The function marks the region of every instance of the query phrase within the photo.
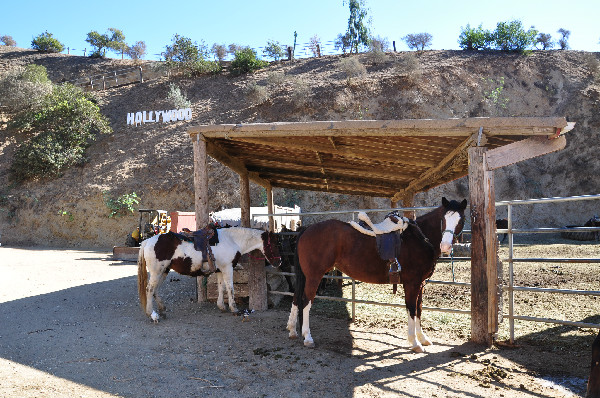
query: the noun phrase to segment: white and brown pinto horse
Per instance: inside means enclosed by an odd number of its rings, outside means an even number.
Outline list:
[[[309,313],[320,281],[324,274],[335,267],[351,278],[368,283],[385,284],[390,283],[388,261],[381,260],[377,251],[376,238],[362,234],[349,224],[338,220],[328,220],[310,226],[298,237],[297,244],[296,287],[287,327],[290,338],[298,338],[296,327],[299,314],[302,320],[301,330],[305,346],[313,347],[314,343],[309,326]],[[423,346],[433,344],[421,329],[422,298],[425,281],[433,274],[438,257],[443,253],[450,253],[454,239],[462,232],[467,201],[459,202],[442,198],[442,205],[431,212],[417,218],[415,223],[410,223],[402,234],[400,252],[397,258],[401,265],[400,275],[405,294],[405,302],[408,313],[408,340],[411,351],[424,352]]]
[[[138,258],[138,291],[142,308],[152,320],[156,321],[165,314],[166,307],[156,292],[171,269],[181,274],[196,277],[210,274],[209,264],[200,251],[195,250],[193,243],[181,239],[175,234],[170,232],[165,234],[156,235],[142,242]],[[227,291],[229,308],[231,312],[238,312],[234,300],[233,277],[233,269],[239,261],[242,255],[257,249],[262,252],[271,265],[278,267],[281,260],[277,243],[277,239],[274,233],[256,229],[237,227],[216,229],[219,243],[211,247],[217,269],[218,291],[217,306],[225,312],[224,297],[224,290]],[[156,300],[158,307],[158,313],[154,310],[153,301]]]

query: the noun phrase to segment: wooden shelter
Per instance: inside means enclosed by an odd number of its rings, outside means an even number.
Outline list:
[[[244,124],[204,125],[191,127],[188,131],[194,144],[196,219],[199,227],[208,222],[208,196],[206,156],[210,155],[240,174],[242,219],[249,225],[249,180],[266,188],[268,204],[272,210],[272,188],[276,187],[391,198],[393,204],[401,202],[404,207],[412,207],[415,194],[469,174],[471,221],[473,235],[472,248],[472,340],[490,344],[497,329],[498,308],[497,239],[495,235],[495,203],[493,170],[507,165],[562,149],[566,144],[564,133],[573,128],[574,123],[568,123],[564,117],[507,117],[496,118],[342,121],[289,122]],[[255,309],[266,309],[266,284],[261,266],[250,267],[250,306]]]

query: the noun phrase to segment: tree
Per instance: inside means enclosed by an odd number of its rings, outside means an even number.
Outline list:
[[[189,38],[175,34],[172,40],[172,44],[166,46],[164,55],[167,62],[177,62],[182,63],[198,61],[201,57],[201,54],[199,50],[198,45]]]
[[[403,38],[409,48],[409,49],[413,49],[423,51],[425,47],[430,47],[432,43],[432,35],[428,33],[420,33],[416,34],[409,34]]]
[[[31,44],[32,48],[41,52],[46,53],[58,53],[64,51],[64,45],[54,38],[52,34],[46,31],[33,39]]]
[[[214,56],[215,58],[218,62],[222,62],[224,61],[228,51],[226,46],[222,44],[220,44],[214,43],[212,47],[211,48],[211,52]]]
[[[285,53],[283,47],[279,44],[280,43],[275,41],[269,40],[266,47],[264,48],[263,53],[266,56],[272,58],[276,61],[278,61],[282,58],[284,57]]]
[[[321,41],[320,39],[316,34],[309,39],[308,47],[313,55],[313,57],[316,57],[321,55]]]
[[[552,43],[552,38],[550,34],[542,33],[540,32],[536,38],[536,48],[538,44],[540,44],[542,48],[540,49],[545,50],[552,48],[554,45],[553,41]]]
[[[204,43],[199,45],[189,38],[175,34],[172,40],[172,44],[166,46],[164,55],[167,66],[181,72],[186,75],[196,76],[206,73],[217,73],[221,71],[220,65],[216,62],[206,60],[205,57],[208,56],[208,49]]]
[[[535,44],[535,39],[538,33],[533,26],[527,31],[524,30],[521,21],[517,20],[508,22],[501,22],[497,23],[497,27],[494,33],[494,38],[495,48],[502,51],[523,51]]]
[[[569,48],[568,42],[568,38],[569,38],[571,32],[562,28],[560,28],[557,32],[561,34],[561,38],[558,41],[558,46],[559,44],[561,50],[565,50]]]
[[[348,28],[346,33],[349,43],[350,55],[354,49],[354,53],[358,53],[359,46],[368,46],[370,37],[368,28],[365,24],[365,20],[367,15],[367,11],[365,7],[364,0],[348,0],[350,15],[348,21]]]
[[[17,44],[15,40],[9,35],[2,35],[4,36],[0,36],[0,42],[1,42],[6,46],[10,46],[15,47]]]
[[[480,24],[477,28],[471,28],[469,24],[464,28],[461,27],[461,33],[458,42],[461,49],[470,51],[475,50],[481,50],[490,49],[493,41],[493,34],[487,30],[484,30]]]
[[[377,37],[372,37],[370,40],[369,49],[372,51],[376,51],[385,52],[389,51],[390,47],[389,41],[387,38],[383,38],[379,36],[375,36]]]
[[[105,55],[106,49],[111,49],[118,53],[120,53],[126,49],[125,36],[122,31],[114,28],[109,28],[107,33],[101,35],[96,31],[89,32],[85,41],[87,42],[95,49],[91,55],[91,57],[104,57]]]
[[[128,46],[125,52],[130,58],[135,60],[142,59],[146,54],[146,43],[143,41],[138,41],[130,47]]]
[[[342,34],[338,34],[337,38],[336,38],[334,43],[334,47],[337,51],[341,49],[343,54],[345,54],[347,50],[349,50],[351,45],[351,41],[348,33],[347,33],[343,35]]]

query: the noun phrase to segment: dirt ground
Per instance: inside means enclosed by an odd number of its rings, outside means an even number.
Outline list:
[[[0,360],[0,397],[227,397],[378,397],[395,396],[418,397],[563,397],[584,393],[585,378],[570,378],[571,391],[542,380],[546,351],[524,347],[515,349],[484,348],[436,331],[428,332],[435,344],[422,355],[408,351],[405,326],[385,328],[319,314],[311,317],[311,330],[317,346],[313,349],[305,349],[299,340],[289,340],[285,328],[288,315],[288,305],[248,316],[248,320],[219,311],[214,303],[198,304],[194,300],[196,280],[171,273],[161,291],[168,308],[168,318],[154,325],[143,314],[136,299],[136,264],[112,261],[109,251],[27,248],[1,247],[0,252]],[[578,353],[583,359],[581,375],[589,366],[587,354]],[[570,353],[558,352],[552,355],[571,357]],[[398,316],[406,318],[402,309]]]

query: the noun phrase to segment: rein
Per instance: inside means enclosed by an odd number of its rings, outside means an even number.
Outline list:
[[[419,226],[414,220],[410,220],[408,226],[413,228],[416,229],[417,234],[421,239],[425,245],[433,251],[435,251],[434,248],[433,244],[431,243],[429,239],[423,232]]]

